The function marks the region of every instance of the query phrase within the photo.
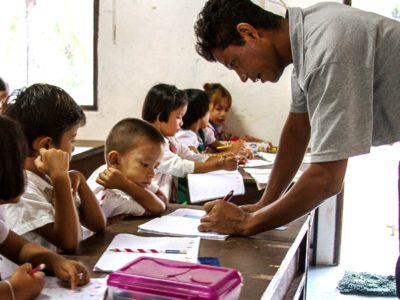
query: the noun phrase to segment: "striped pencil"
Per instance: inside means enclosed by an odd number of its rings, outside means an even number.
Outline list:
[[[185,250],[164,250],[148,249],[144,249],[136,248],[138,249],[126,248],[111,248],[113,249],[109,249],[109,251],[118,252],[138,253],[157,253],[176,254],[187,254],[187,251]]]

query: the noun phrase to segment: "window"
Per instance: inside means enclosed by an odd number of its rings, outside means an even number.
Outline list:
[[[97,109],[96,93],[96,57],[98,6],[98,0],[87,0],[83,1],[77,0],[0,0],[0,6],[7,9],[0,19],[0,76],[9,83],[11,91],[34,83],[43,82],[59,86],[66,90],[80,105],[86,109],[93,110]]]
[[[352,0],[351,2],[351,6],[360,9],[367,11],[373,12],[384,16],[390,18],[400,21],[400,0],[383,0],[379,1],[373,0]]]

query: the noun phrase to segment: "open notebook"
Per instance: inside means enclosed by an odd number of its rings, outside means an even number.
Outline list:
[[[117,234],[95,265],[93,270],[98,271],[111,272],[119,269],[133,260],[141,256],[145,256],[161,258],[193,263],[197,263],[200,243],[200,238],[168,237],[148,237],[138,236],[131,234]]]
[[[228,193],[232,190],[234,190],[234,195],[243,195],[245,192],[243,178],[239,171],[217,171],[204,173],[188,174],[188,184],[190,199],[190,203],[195,203],[209,200],[213,199],[222,198]]]
[[[223,240],[227,239],[229,235],[225,235],[213,232],[201,232],[197,229],[200,224],[200,218],[205,215],[205,211],[201,210],[187,209],[178,209],[172,213],[168,215],[152,219],[152,220],[139,226],[138,232],[143,232],[163,235],[178,236],[195,237],[199,237],[204,239]]]

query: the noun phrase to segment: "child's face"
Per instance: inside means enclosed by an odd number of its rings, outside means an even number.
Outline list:
[[[179,129],[180,129],[183,123],[182,119],[187,109],[187,105],[185,105],[171,112],[170,114],[167,122],[160,122],[160,128],[159,128],[161,132],[164,136],[174,136]]]
[[[227,98],[223,96],[215,106],[211,108],[210,113],[210,118],[209,118],[212,123],[219,124],[223,124],[228,115],[230,110],[230,106]]]
[[[206,115],[202,116],[204,117],[200,119],[199,129],[200,128],[206,128],[208,125],[210,117],[210,113],[211,112],[207,111]]]
[[[70,160],[75,147],[75,145],[77,133],[79,128],[80,128],[80,124],[76,124],[66,131],[63,134],[61,138],[60,143],[59,145],[53,147],[61,150],[69,154]]]
[[[135,148],[121,156],[120,164],[117,167],[128,179],[134,182],[140,186],[144,188],[148,187],[151,183],[152,179],[155,175],[155,170],[159,165],[163,155],[163,148],[161,143],[155,143],[150,141],[145,137],[139,137],[135,139]]]

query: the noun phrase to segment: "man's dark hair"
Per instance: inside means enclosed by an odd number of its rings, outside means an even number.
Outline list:
[[[0,191],[0,199],[4,201],[9,201],[21,195],[24,190],[24,163],[27,152],[26,140],[18,123],[5,115],[0,115]]]
[[[153,126],[147,122],[139,119],[133,118],[127,118],[120,121],[116,124],[112,128],[106,140],[105,151],[106,154],[110,152],[115,150],[122,154],[124,154],[129,151],[136,147],[136,139],[139,137],[143,137],[147,138],[150,142],[162,144],[165,142],[162,134]]]
[[[274,29],[279,28],[280,22],[283,18],[265,10],[255,4],[249,0],[209,0],[205,5],[203,9],[199,14],[194,28],[197,39],[196,48],[197,53],[208,61],[215,62],[212,52],[216,49],[224,49],[231,45],[243,45],[244,41],[235,27],[240,23],[247,23],[258,29]]]
[[[82,109],[72,98],[69,94],[59,87],[47,84],[34,84],[29,87],[21,89],[16,93],[16,98],[6,105],[4,113],[19,122],[25,134],[30,152],[29,155],[32,156],[35,154],[32,144],[35,139],[41,136],[47,136],[51,137],[54,144],[59,145],[62,135],[73,126],[77,124],[84,125],[86,121],[85,115]]]
[[[0,91],[8,91],[8,85],[0,76]]]
[[[150,123],[154,123],[157,119],[161,122],[168,122],[169,117],[172,111],[176,110],[180,107],[187,105],[187,97],[185,91],[178,89],[175,85],[161,84],[157,84],[150,89],[145,98],[142,110],[142,118]]]
[[[185,91],[187,95],[188,99],[188,105],[187,110],[183,118],[183,122],[182,129],[189,129],[191,125],[198,121],[201,118],[205,116],[209,109],[209,99],[207,94],[203,91],[199,89],[186,89]]]

